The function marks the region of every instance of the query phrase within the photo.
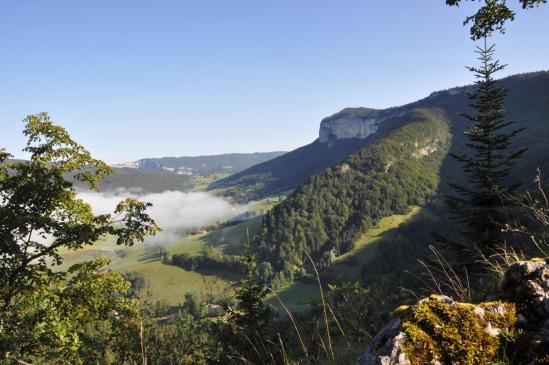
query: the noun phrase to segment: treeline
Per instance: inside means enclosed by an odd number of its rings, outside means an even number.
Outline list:
[[[446,116],[443,111],[436,109],[417,109],[402,117],[409,122],[384,138],[350,156],[341,164],[313,177],[265,216],[256,249],[261,261],[257,271],[262,280],[271,281],[275,285],[307,275],[305,268],[306,260],[305,252],[310,253],[321,267],[330,265],[337,256],[351,250],[355,241],[366,231],[377,223],[379,219],[389,215],[406,213],[411,205],[422,205],[435,195],[439,181],[439,170],[450,144],[450,135]]]
[[[211,250],[206,250],[200,255],[190,255],[186,253],[172,255],[167,261],[166,263],[180,267],[186,270],[193,271],[203,270],[205,269],[226,271],[238,273],[244,273],[246,268],[242,261],[241,257],[236,255],[222,255]]]

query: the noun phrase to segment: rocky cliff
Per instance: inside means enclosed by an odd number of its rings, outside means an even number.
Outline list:
[[[383,122],[388,119],[403,115],[411,109],[407,106],[406,107],[394,108],[383,110],[379,110],[368,108],[347,108],[333,115],[323,119],[320,124],[319,137],[319,142],[324,143],[331,143],[336,140],[349,139],[365,139],[371,135],[376,133]]]
[[[319,133],[319,141],[323,143],[329,142],[336,139],[358,138],[363,139],[367,137],[371,134],[377,131],[379,122],[376,118],[376,110],[367,108],[347,108],[329,117],[325,118],[321,121]]]

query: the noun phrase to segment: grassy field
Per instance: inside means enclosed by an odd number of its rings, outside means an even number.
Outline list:
[[[310,303],[313,300],[320,298],[320,290],[317,284],[310,284],[297,282],[289,286],[278,290],[277,292],[277,296],[292,313],[304,312],[311,308]],[[271,305],[283,316],[287,315],[284,309],[277,298],[273,295],[269,295],[266,303]]]
[[[212,271],[205,273],[199,273],[185,270],[179,267],[163,264],[158,246],[152,246],[148,244],[139,243],[131,247],[123,247],[117,246],[113,238],[107,238],[91,246],[78,251],[63,251],[64,262],[61,269],[65,269],[75,263],[100,257],[105,257],[111,260],[110,269],[120,273],[132,273],[143,277],[147,281],[146,298],[150,301],[166,301],[170,306],[183,302],[185,293],[192,292],[203,295],[211,294],[215,297],[223,296],[231,293],[239,276],[229,273]],[[166,247],[167,254],[182,253],[187,253],[191,255],[199,254],[207,242],[206,238],[207,234],[201,234],[187,237],[176,243]]]
[[[285,198],[284,196],[279,196],[281,197],[269,197],[255,202],[252,206],[251,210],[256,213],[261,214],[263,214],[270,210]]]
[[[63,251],[64,262],[62,270],[75,263],[100,257],[105,257],[111,260],[110,269],[122,273],[131,273],[142,276],[147,281],[146,299],[150,301],[164,301],[171,306],[183,302],[185,293],[192,292],[202,295],[209,295],[215,297],[227,296],[233,292],[235,284],[240,277],[236,274],[219,271],[198,272],[188,271],[178,267],[163,264],[158,246],[147,244],[137,244],[132,247],[118,247],[111,236],[79,251]],[[385,239],[390,239],[392,230],[419,213],[420,207],[414,207],[408,214],[390,216],[381,220],[377,226],[371,229],[360,238],[352,251],[339,257],[334,265],[322,272],[320,276],[329,278],[331,283],[339,280],[354,281],[360,278],[361,265],[367,264],[377,246]],[[178,241],[164,247],[169,255],[186,253],[190,255],[199,255],[208,243],[224,254],[241,254],[249,232],[250,237],[257,233],[261,225],[261,216],[254,218],[236,225],[228,226],[210,232],[183,237]],[[317,284],[305,284],[299,282],[278,291],[278,296],[292,312],[302,312],[308,309],[310,300],[319,297],[319,290]],[[259,209],[264,209],[276,203],[271,198],[256,203]],[[286,315],[276,298],[271,295],[267,300],[284,315]]]
[[[394,215],[381,219],[378,225],[369,230],[356,242],[353,250],[339,257],[335,264],[321,272],[321,276],[325,282],[352,281],[358,281],[360,278],[360,271],[362,264],[367,264],[371,257],[377,245],[382,244],[383,240],[390,239],[392,231],[401,224],[409,220],[417,214],[422,208],[413,206],[409,213],[402,215]],[[278,291],[277,294],[291,312],[303,312],[310,308],[309,304],[311,300],[320,298],[320,293],[318,285],[301,283],[297,282],[292,285]],[[271,304],[284,316],[285,312],[277,299],[273,295],[268,298],[268,303]]]
[[[218,173],[213,175],[201,176],[202,175],[193,176],[193,182],[194,184],[192,188],[193,191],[205,191],[209,185],[216,181],[224,178],[229,176],[231,174],[222,173]]]
[[[421,207],[412,207],[409,213],[402,215],[394,215],[381,219],[377,225],[369,230],[357,240],[353,249],[347,253],[338,257],[336,263],[321,272],[321,277],[329,278],[330,282],[340,282],[359,281],[361,267],[369,262],[380,244],[385,240],[390,240],[393,233],[396,228],[403,223],[408,221],[421,211]]]
[[[62,252],[64,259],[63,270],[76,263],[101,257],[107,257],[111,262],[109,269],[121,273],[132,273],[143,277],[147,283],[147,299],[151,301],[165,301],[170,305],[175,305],[183,301],[185,293],[191,292],[216,297],[225,296],[231,294],[234,288],[234,284],[239,280],[239,275],[228,272],[211,270],[198,272],[190,271],[174,266],[163,264],[159,246],[148,244],[138,243],[131,247],[117,246],[113,237],[107,237],[79,251],[67,251]],[[248,231],[251,238],[257,232],[261,224],[261,217],[257,217],[236,225],[224,227],[210,232],[183,237],[178,241],[164,246],[168,255],[179,254],[199,255],[208,244],[213,246],[223,254],[239,254],[243,252],[243,246],[246,241]]]
[[[252,242],[254,235],[260,230],[262,217],[259,216],[243,222],[237,225],[233,225],[221,228],[206,235],[205,238],[206,242],[212,245],[223,254],[230,255],[242,254],[244,250],[244,245],[248,240]]]

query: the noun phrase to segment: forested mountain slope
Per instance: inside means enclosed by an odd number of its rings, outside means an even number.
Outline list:
[[[381,138],[400,126],[398,117],[415,108],[439,108],[445,111],[450,121],[451,132],[453,136],[452,149],[458,153],[463,150],[464,142],[463,133],[469,124],[458,114],[467,110],[469,101],[463,93],[469,87],[460,87],[432,93],[429,97],[404,106],[380,110],[363,108],[347,109],[323,120],[319,133],[319,138],[310,144],[268,161],[257,165],[212,184],[209,189],[225,189],[226,194],[236,196],[243,200],[252,199],[293,189],[303,183],[311,176],[326,168],[342,162],[347,156]],[[546,146],[539,141],[549,140],[549,123],[546,118],[549,113],[549,71],[536,72],[512,76],[499,80],[502,84],[510,89],[506,104],[509,116],[528,129],[515,139],[516,145],[528,145],[530,148],[516,172],[516,176],[532,175],[536,167],[543,165],[545,161],[542,151]],[[444,164],[442,177],[454,178],[456,170],[452,162]]]
[[[284,281],[293,279],[295,275],[304,274],[303,267],[306,259],[303,255],[304,251],[310,252],[322,266],[327,266],[340,254],[350,250],[355,240],[381,218],[393,214],[406,212],[410,205],[421,205],[436,194],[439,180],[439,170],[450,145],[451,136],[448,129],[448,119],[441,109],[415,109],[397,118],[393,122],[403,125],[383,138],[351,155],[342,163],[314,176],[265,216],[257,247],[260,259],[265,262],[259,266],[260,275],[266,280]]]

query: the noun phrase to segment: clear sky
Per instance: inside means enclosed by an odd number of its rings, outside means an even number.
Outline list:
[[[426,96],[433,91],[472,82],[472,77],[463,66],[475,64],[472,42],[461,21],[479,5],[466,3],[460,9],[444,6],[444,0],[231,0],[1,0],[0,5],[0,145],[17,156],[24,143],[21,120],[28,114],[46,111],[98,157],[112,163],[151,157],[282,150],[290,150],[315,140],[320,119],[348,106],[385,107],[403,104]],[[549,4],[537,9],[519,12],[517,20],[508,26],[508,34],[496,37],[498,57],[509,66],[502,75],[545,69],[549,69]]]

